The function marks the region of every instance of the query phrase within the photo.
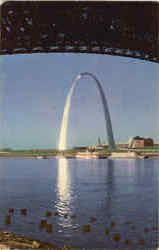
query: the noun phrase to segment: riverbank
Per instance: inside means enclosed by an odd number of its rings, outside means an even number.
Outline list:
[[[40,248],[43,249],[57,249],[57,247],[51,244],[46,243],[33,239],[28,239],[23,237],[19,235],[15,235],[8,232],[0,232],[0,249],[34,249]]]
[[[140,153],[134,152],[126,152],[120,153],[122,152],[118,153],[115,152],[113,153],[108,157],[111,158],[127,158],[130,159],[128,158],[133,159],[135,158],[136,159],[140,158],[138,159],[145,159],[150,157],[149,155],[145,155]]]
[[[0,233],[0,249],[3,250],[8,250],[29,249],[46,249],[61,250],[65,250],[74,249],[74,250],[76,249],[69,246],[58,247],[52,244],[48,243],[33,239],[22,237],[23,236],[13,234],[9,232],[5,232],[3,231],[1,232]],[[78,250],[77,248],[76,250]]]
[[[0,154],[0,158],[18,158],[45,159],[57,158],[59,159],[64,158],[69,159],[73,158],[74,159],[101,159],[112,158],[116,159],[121,158],[129,159],[129,158],[133,159],[134,158],[135,159],[140,158],[138,159],[155,158],[159,158],[159,152],[147,152],[140,151],[136,152],[111,152],[113,153],[105,152],[85,152],[69,153],[45,154],[26,153],[10,152],[5,153],[1,152]]]

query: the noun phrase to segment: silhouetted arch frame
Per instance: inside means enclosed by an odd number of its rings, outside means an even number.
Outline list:
[[[159,63],[159,24],[158,20],[159,6],[158,1],[146,2],[135,1],[131,2],[123,1],[66,1],[51,1],[10,1],[2,0],[4,4],[0,4],[0,12],[1,16],[0,23],[0,54],[5,55],[5,54],[42,53],[82,53],[105,54],[136,58]]]

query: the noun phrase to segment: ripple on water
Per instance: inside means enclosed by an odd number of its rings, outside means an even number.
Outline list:
[[[156,234],[158,228],[154,221],[154,212],[158,208],[157,197],[159,169],[158,168],[159,160],[153,161],[149,160],[149,167],[145,161],[141,162],[131,161],[97,160],[96,162],[88,161],[84,161],[68,160],[64,170],[59,167],[57,159],[52,159],[48,161],[41,161],[25,159],[2,159],[0,171],[0,199],[1,203],[0,210],[0,228],[4,230],[9,230],[15,233],[19,233],[25,236],[37,238],[59,245],[68,243],[76,247],[98,248],[105,247],[112,249],[117,246],[120,250],[127,246],[131,249],[143,248],[152,248],[152,244],[156,239]],[[48,230],[43,230],[40,226],[43,219],[47,219]],[[86,233],[82,232],[83,225],[90,225],[90,231]],[[11,223],[6,225],[5,222],[5,216],[11,216]],[[21,209],[27,209],[27,216],[21,215]],[[62,177],[65,172],[65,178]],[[10,209],[14,209],[13,213]]]

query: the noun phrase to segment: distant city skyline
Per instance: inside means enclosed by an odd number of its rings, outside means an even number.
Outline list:
[[[159,90],[158,84],[159,74],[159,65],[157,64],[137,59],[106,55],[87,54],[51,53],[53,54],[41,54],[1,56],[0,63],[0,85],[1,89],[0,100],[0,121],[1,134],[0,147],[23,148],[56,148],[58,143],[60,128],[65,102],[73,80],[80,73],[87,71],[92,73],[98,78],[102,85],[107,99],[111,117],[115,140],[116,143],[123,142],[127,142],[130,137],[138,136],[150,137],[157,141],[159,140],[159,118],[158,114],[159,100],[158,96]],[[85,77],[77,87],[72,98],[72,105],[69,119],[68,138],[68,145],[69,147],[95,144],[99,136],[102,142],[107,142],[102,106],[96,86],[91,83],[92,79]]]

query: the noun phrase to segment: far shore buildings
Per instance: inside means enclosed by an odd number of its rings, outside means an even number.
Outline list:
[[[138,136],[132,138],[126,143],[122,143],[116,144],[116,147],[120,149],[131,149],[131,148],[133,149],[138,148],[153,147],[155,145],[153,139],[149,138],[145,138]],[[108,145],[106,144],[102,144],[100,140],[100,139],[99,137],[97,143],[94,147],[94,149],[98,150],[102,149],[100,150],[108,148]],[[91,146],[90,148],[92,148]]]
[[[97,145],[94,145],[88,146],[88,150],[102,150],[108,148],[108,145],[106,144],[102,144],[99,136],[96,144]]]
[[[159,147],[159,143],[154,143],[153,139],[149,138],[144,138],[139,136],[135,136],[137,137],[130,138],[128,142],[126,143],[120,143],[116,144],[116,148],[119,149],[131,149],[140,148],[151,147],[156,146],[154,147]],[[96,145],[91,145],[87,147],[88,146],[79,147],[75,147],[75,149],[83,151],[96,150],[101,150],[106,149],[108,148],[108,144],[102,144],[100,138],[98,138]]]
[[[137,148],[152,147],[154,146],[154,142],[153,139],[149,138],[145,138],[138,136],[135,137],[130,139],[129,138],[128,144],[128,148],[130,149]]]

